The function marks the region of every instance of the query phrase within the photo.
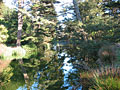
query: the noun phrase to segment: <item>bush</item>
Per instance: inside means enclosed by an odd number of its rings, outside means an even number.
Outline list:
[[[7,33],[8,31],[4,25],[0,25],[0,43],[3,43],[7,41],[8,35]]]
[[[32,57],[37,55],[37,46],[34,44],[27,44],[29,45],[24,45],[23,48],[25,49],[26,53],[25,57],[23,58],[29,59],[32,55]]]
[[[96,84],[93,88],[95,89],[89,89],[92,90],[120,90],[120,77],[118,78],[119,77],[112,78],[114,77],[108,77],[104,79],[103,77],[102,79],[97,77],[95,80],[96,82]]]
[[[94,69],[96,70],[91,69],[90,71],[86,72],[80,74],[81,82],[80,82],[83,87],[83,90],[120,90],[120,75],[119,77],[120,71],[120,67],[103,67],[105,68]]]

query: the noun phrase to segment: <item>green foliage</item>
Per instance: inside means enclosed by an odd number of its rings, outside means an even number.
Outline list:
[[[41,1],[37,3],[34,3],[26,13],[25,10],[21,10],[21,12],[24,14],[23,19],[23,24],[22,37],[21,41],[22,45],[28,44],[31,43],[42,44],[40,43],[44,42],[44,37],[45,37],[51,38],[51,40],[53,39],[55,32],[54,34],[55,30],[55,26],[57,22],[56,15],[54,8],[52,4],[52,1]],[[15,45],[17,39],[16,34],[17,36],[18,18],[17,11],[13,10],[15,9],[10,9],[9,12],[3,15],[3,19],[0,20],[0,24],[1,23],[7,28],[9,37],[6,43],[9,45]],[[27,14],[31,14],[32,17],[36,17],[34,18],[32,18]]]
[[[16,34],[17,36],[17,12],[15,11],[11,11],[12,14],[8,15],[8,12],[4,17],[4,19],[0,19],[0,23],[6,27],[7,28],[9,37],[8,38],[6,42],[8,44],[10,44],[10,46],[15,45],[17,39]]]
[[[62,65],[61,62],[62,64],[61,60],[60,60],[55,56],[51,58],[50,62],[46,64],[46,67],[48,68],[44,68],[41,72],[40,75],[41,73],[41,77],[39,78],[39,82],[40,90],[46,89],[50,90],[54,90],[58,89],[61,90],[61,86],[63,85],[63,73],[61,69]]]
[[[113,77],[102,78],[102,79],[97,77],[96,79],[95,77],[96,85],[97,86],[92,87],[95,89],[93,89],[89,89],[92,90],[93,90],[96,89],[94,90],[119,90],[120,88],[120,78],[118,77],[113,78]]]
[[[119,18],[120,16],[120,14],[119,9],[120,11],[119,7],[120,1],[118,0],[107,0],[109,1],[105,0],[103,2],[103,6],[104,8],[103,9],[104,11],[107,10],[109,11],[104,14],[105,15],[109,15],[110,17],[110,15],[116,18]]]
[[[83,88],[83,89],[88,90],[119,90],[120,86],[120,84],[119,79],[120,81],[119,73],[120,73],[119,71],[119,67],[102,67],[98,69],[91,69],[90,71],[81,73],[80,76],[81,80],[80,83],[82,84]]]
[[[61,71],[61,74],[58,73],[61,67],[60,61],[55,62],[50,59],[53,58],[53,57],[55,53],[54,51],[50,50],[50,43],[55,36],[56,24],[57,23],[56,16],[54,8],[52,4],[53,4],[51,0],[44,0],[39,3],[33,4],[30,9],[31,11],[30,15],[36,18],[34,19],[28,16],[25,15],[27,14],[24,14],[23,19],[23,27],[21,43],[23,47],[24,48],[7,48],[6,53],[5,51],[1,58],[7,59],[5,58],[14,59],[25,58],[23,59],[24,63],[23,66],[24,66],[29,76],[31,86],[34,82],[34,75],[38,73],[37,72],[41,71],[46,68],[44,67],[48,67],[51,68],[47,70],[43,70],[46,71],[42,73],[49,73],[50,73],[49,77],[51,78],[48,80],[43,80],[44,78],[42,78],[43,83],[43,84],[47,82],[47,83],[46,87],[42,87],[44,88],[49,87],[49,89],[51,88],[59,88],[62,86],[63,82],[61,75],[62,73]],[[4,19],[1,19],[0,22],[1,23],[8,29],[8,33],[9,37],[6,43],[6,44],[11,46],[14,45],[14,47],[16,42],[17,36],[17,29],[18,25],[17,24],[18,18],[17,11],[13,11],[9,16],[7,19],[8,12],[4,17]],[[15,73],[13,75],[9,80],[11,80],[11,83],[7,84],[8,87],[12,84],[16,83],[18,84],[17,86],[25,84],[24,83],[24,79],[22,75],[21,69],[18,64],[18,61],[13,60],[10,65],[11,66],[15,69],[11,72]],[[13,90],[17,88],[18,87],[15,87],[17,85],[11,85],[14,87],[9,88]],[[8,88],[6,88],[4,85],[0,88],[7,90]],[[24,55],[25,53],[23,53],[25,48],[26,51],[26,55]],[[25,10],[21,10],[22,13]],[[51,72],[55,72],[56,73],[51,73]],[[45,75],[45,77],[47,77],[46,74]],[[2,77],[3,79],[6,77]],[[40,84],[43,86],[45,85]],[[20,83],[20,84],[18,83],[19,81]],[[55,85],[54,86],[54,87],[51,86]],[[44,77],[44,75],[42,76]],[[50,89],[52,90],[54,89]],[[49,66],[50,65],[52,66]],[[54,77],[56,78],[53,78]],[[51,80],[52,79],[54,80]],[[57,84],[57,87],[56,86]]]
[[[21,42],[23,48],[20,47],[14,48],[7,47],[4,51],[5,52],[1,54],[1,59],[11,59],[9,60],[23,58],[24,63],[23,66],[25,67],[31,81],[30,82],[31,86],[34,82],[34,75],[38,76],[36,74],[39,70],[40,72],[39,85],[41,90],[45,89],[52,90],[58,89],[60,90],[64,82],[63,77],[63,71],[61,70],[62,64],[64,59],[63,58],[59,60],[56,56],[55,54],[56,52],[51,50],[51,44],[50,44],[52,40],[55,40],[56,35],[55,30],[56,32],[57,22],[56,13],[53,4],[54,0],[41,0],[37,2],[34,2],[30,7],[28,11],[26,10],[22,10],[20,11],[24,14],[23,17],[23,26]],[[81,1],[79,4],[80,11],[82,19],[82,23],[75,21],[74,18],[65,22],[64,21],[65,27],[65,28],[59,32],[62,32],[61,38],[59,40],[64,39],[62,40],[66,40],[69,44],[68,46],[63,49],[66,50],[67,54],[74,58],[76,58],[69,61],[70,63],[72,60],[73,66],[77,63],[79,67],[80,66],[82,61],[85,61],[89,67],[94,68],[97,66],[95,62],[99,57],[98,58],[98,53],[99,49],[105,45],[110,45],[108,44],[119,42],[120,40],[119,36],[120,32],[119,27],[120,26],[118,17],[117,19],[112,16],[109,16],[105,15],[104,8],[105,10],[103,3],[102,5],[102,0],[84,0],[86,1]],[[6,42],[6,44],[11,46],[16,44],[17,37],[18,21],[18,15],[17,11],[12,10],[5,7],[4,9],[0,9],[0,18],[1,16],[0,23],[3,25],[0,25],[0,42]],[[91,80],[95,80],[88,85],[93,85],[95,81],[97,85],[92,87],[96,89],[101,89],[108,88],[112,90],[119,89],[115,86],[120,86],[118,81],[115,76],[115,78],[108,77],[106,78],[99,78],[101,77],[96,78],[92,77],[92,79],[86,80],[86,78],[85,77],[85,82],[83,86],[86,85],[87,88],[87,86],[85,83]],[[3,77],[0,78],[4,80],[0,82],[7,82],[12,79],[12,83],[7,86],[16,83],[16,80],[20,81],[20,85],[24,85],[24,79],[22,76],[21,70],[16,60],[14,64],[14,60],[11,64],[12,68],[10,69],[12,70],[9,74],[9,70],[8,70],[5,75],[3,72]],[[73,76],[74,82],[72,79],[67,80],[71,82],[71,85],[74,85],[75,80],[75,84],[79,79],[77,78],[79,74],[77,74],[81,71],[78,71],[78,73],[73,73],[74,78]],[[117,59],[116,63],[120,62],[120,57],[119,52],[120,50],[117,50]],[[111,7],[116,5],[118,4],[113,3],[109,3],[110,8]],[[111,49],[106,47],[101,50],[107,50]],[[64,8],[64,12],[68,11]],[[108,82],[112,82],[112,86],[110,83]],[[25,53],[25,49],[26,51],[26,56]],[[119,15],[115,15],[113,16],[117,16]],[[109,63],[105,63],[106,65]],[[3,34],[4,36],[1,35]],[[82,70],[83,72],[83,67]]]
[[[7,67],[3,72],[1,76],[0,74],[0,85],[3,81],[4,84],[8,84],[6,83],[10,82],[10,79],[13,75],[13,71],[12,73],[13,69],[12,67]]]
[[[3,2],[0,2],[0,19],[5,18],[3,17],[7,15],[7,19],[11,13],[12,10],[10,9],[6,6],[5,5]]]
[[[0,81],[1,79],[0,86],[0,90],[8,90],[8,86],[9,88],[9,90],[15,90],[19,88],[19,87],[24,85],[25,84],[23,76],[21,70],[20,66],[18,65],[18,61],[14,61],[16,60],[12,61],[11,61],[10,65],[6,68],[4,70],[0,75]]]
[[[73,77],[76,76],[85,69],[86,70],[84,67],[84,62],[89,68],[90,66],[90,70],[99,66],[99,64],[96,64],[96,62],[99,57],[98,53],[101,48],[101,47],[106,46],[104,49],[105,50],[109,52],[110,52],[108,56],[104,57],[101,58],[103,62],[106,58],[109,62],[111,60],[115,65],[119,66],[119,59],[118,61],[119,56],[119,52],[118,48],[114,50],[113,49],[111,46],[120,41],[119,36],[119,28],[120,22],[119,24],[119,19],[114,17],[113,15],[105,15],[106,11],[103,11],[107,8],[105,8],[102,0],[83,0],[85,1],[80,1],[79,4],[80,13],[82,18],[82,25],[79,25],[79,22],[75,21],[74,19],[70,20],[69,20],[64,23],[66,27],[60,32],[64,34],[62,34],[60,39],[65,40],[69,42],[69,44],[67,47],[63,47],[66,49],[68,55],[75,58],[76,59],[71,59],[69,62],[73,63],[73,67],[75,67],[78,71],[79,72],[74,74]],[[86,77],[83,82],[86,82],[83,84],[87,87],[86,83],[89,81],[91,81],[91,79],[87,80]],[[106,61],[105,66],[106,66],[110,63]],[[88,84],[94,84],[94,82],[92,82]],[[116,59],[117,57],[117,61]],[[88,90],[87,88],[86,90]],[[102,90],[104,90],[103,88]],[[72,83],[72,80],[71,81]],[[77,80],[76,81],[77,83]]]
[[[69,21],[65,22],[66,27],[65,28],[64,33],[64,37],[61,39],[65,39],[69,41],[72,45],[70,45],[70,49],[68,50],[69,54],[71,54],[73,56],[75,55],[79,60],[84,59],[82,60],[86,60],[85,58],[91,62],[91,60],[92,60],[96,61],[98,57],[98,52],[101,47],[106,44],[108,45],[112,43],[118,42],[119,40],[119,35],[118,37],[119,32],[119,28],[118,27],[120,24],[118,23],[119,21],[111,16],[110,17],[104,16],[102,15],[106,12],[103,11],[103,5],[99,3],[102,3],[102,1],[89,0],[85,0],[85,1],[79,3],[79,6],[83,23],[81,27],[81,25],[79,25],[79,22],[73,21]]]
[[[27,59],[31,57],[32,56],[37,56],[37,46],[35,44],[31,44],[29,45],[24,45],[23,47],[25,50],[26,52],[26,56],[25,54],[24,58],[28,58]]]
[[[6,42],[8,37],[8,31],[4,25],[0,25],[0,43]]]

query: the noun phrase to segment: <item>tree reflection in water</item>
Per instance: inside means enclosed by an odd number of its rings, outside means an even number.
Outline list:
[[[62,90],[71,90],[73,87],[69,79],[69,75],[77,70],[73,69],[72,63],[69,63],[69,61],[71,58],[65,51],[61,52],[62,50],[59,52],[54,51],[56,50],[51,50],[49,55],[47,50],[47,55],[45,51],[44,52],[45,55],[40,56],[40,51],[38,54],[34,54],[30,59],[23,59],[24,61],[24,66],[29,76],[30,80],[29,85],[25,85],[24,78],[22,74],[22,72],[17,60],[13,60],[9,66],[9,67],[5,69],[9,71],[4,71],[0,78],[1,78],[0,80],[2,80],[1,83],[1,88],[0,90],[8,90],[8,86],[9,88],[9,90],[43,90],[53,90],[57,89]]]

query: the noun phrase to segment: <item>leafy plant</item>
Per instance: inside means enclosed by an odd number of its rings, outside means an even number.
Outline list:
[[[86,72],[80,74],[81,82],[80,81],[81,85],[82,83],[83,89],[86,89],[89,90],[87,89],[92,90],[119,90],[120,88],[120,75],[119,77],[120,72],[120,68],[118,67],[104,67],[102,68],[93,70]]]
[[[96,83],[97,84],[92,87],[95,89],[93,89],[89,89],[92,90],[96,89],[94,90],[119,90],[120,88],[120,77],[109,77],[109,76],[106,78],[102,78],[96,77],[95,79]]]
[[[1,43],[6,42],[8,37],[9,37],[7,28],[3,25],[0,25],[0,41]]]

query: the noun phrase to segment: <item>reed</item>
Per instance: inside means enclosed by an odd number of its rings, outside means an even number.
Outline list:
[[[80,82],[83,87],[83,90],[120,90],[120,67],[114,67],[110,66],[112,67],[108,66],[110,67],[103,67],[98,69],[94,69],[87,72],[81,73],[80,76],[81,80]]]

